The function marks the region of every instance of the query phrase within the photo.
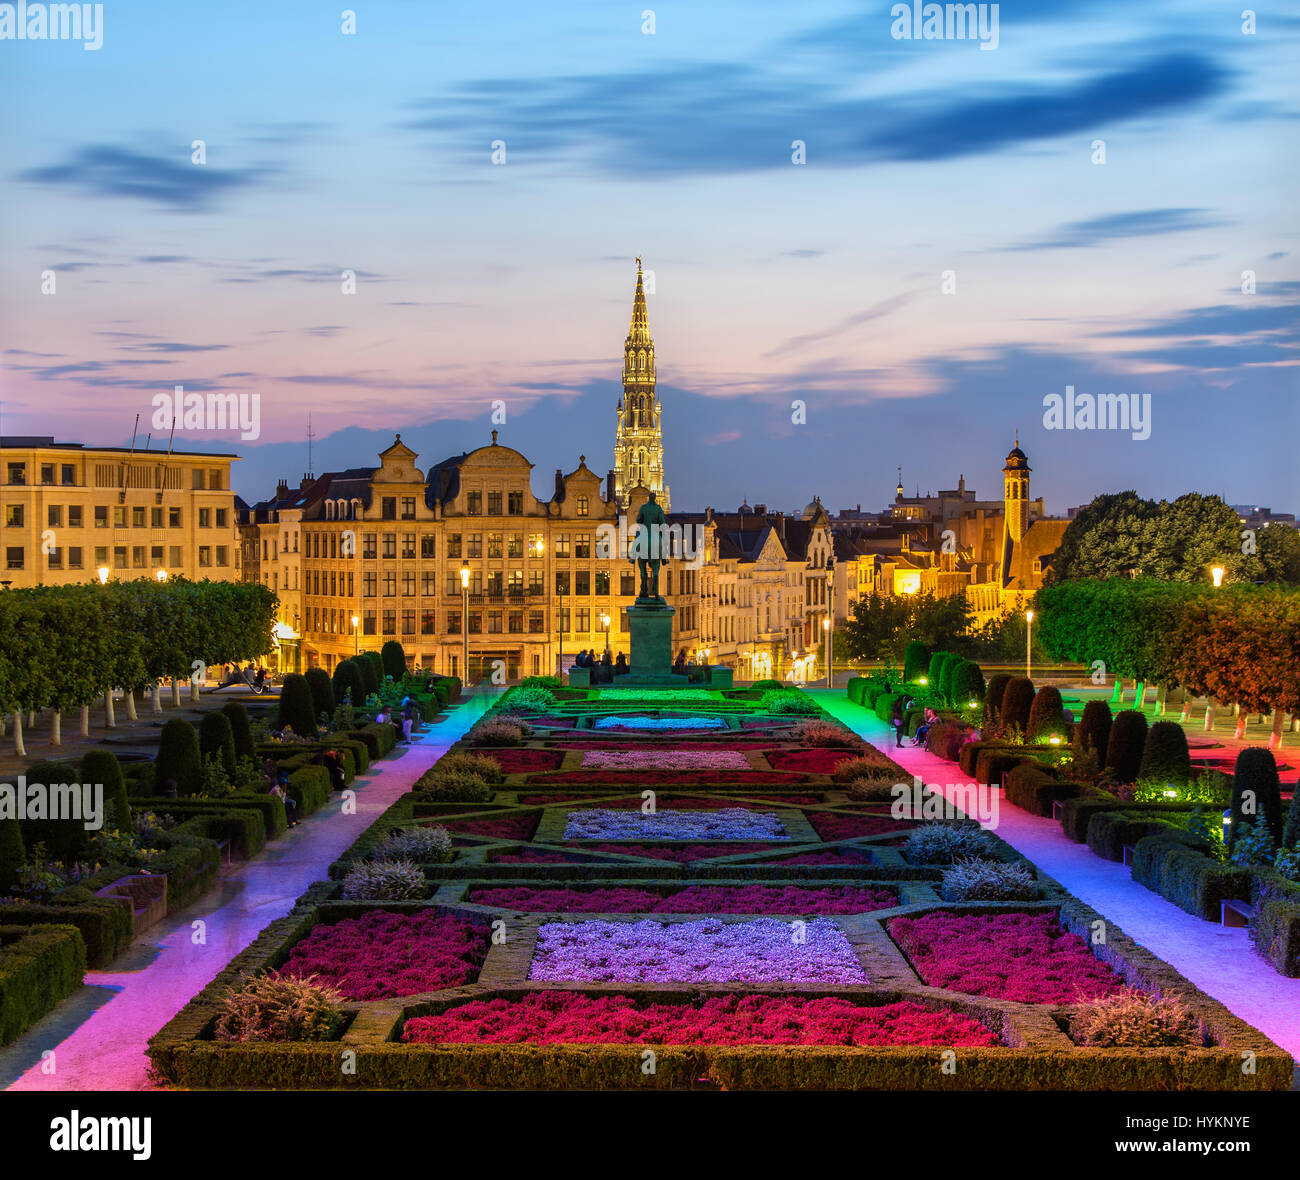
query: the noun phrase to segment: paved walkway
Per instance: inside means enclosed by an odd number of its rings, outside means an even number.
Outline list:
[[[78,1090],[135,1090],[148,1088],[145,1043],[272,921],[284,915],[311,883],[323,879],[328,866],[481,716],[494,697],[481,691],[470,695],[397,756],[380,761],[365,777],[355,780],[357,814],[345,816],[335,804],[325,807],[220,879],[216,887],[180,914],[172,916],[142,935],[107,970],[87,972],[83,988],[0,1052],[0,1087],[15,1089]],[[42,1070],[42,1053],[54,1052],[52,1073]],[[194,930],[200,921],[205,925],[203,945],[194,945]]]
[[[1000,799],[996,833],[1076,896],[1121,927],[1131,937],[1173,966],[1196,985],[1300,1059],[1300,980],[1280,975],[1256,952],[1245,928],[1226,928],[1194,917],[1133,880],[1129,868],[1094,855],[1086,845],[1069,841],[1056,821],[1030,814]],[[813,690],[812,694],[824,708],[930,785],[948,786],[965,780],[957,766],[907,742],[903,749],[893,749],[894,732],[871,711],[848,701],[843,691]]]

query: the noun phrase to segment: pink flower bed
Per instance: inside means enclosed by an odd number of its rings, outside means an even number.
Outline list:
[[[453,832],[476,836],[500,839],[531,840],[540,820],[540,814],[531,814],[504,816],[491,819],[462,821],[456,820],[444,821],[438,820],[438,824]]]
[[[564,755],[561,751],[544,749],[505,747],[507,748],[476,748],[475,753],[481,754],[496,761],[504,773],[511,774],[557,769],[561,763]]]
[[[914,918],[898,918],[889,924],[889,933],[908,956],[926,984],[982,996],[1031,1003],[1070,1003],[1110,995],[1123,989],[1123,980],[1093,955],[1081,936],[1062,930],[1054,913],[994,913],[961,915],[937,911]]]
[[[728,923],[713,918],[667,923],[650,918],[626,923],[599,919],[541,924],[528,978],[547,982],[727,982],[831,984],[862,984],[868,981],[842,929],[827,917],[802,921],[797,939],[791,922],[773,917]]]
[[[787,722],[774,721],[769,718],[746,717],[741,719],[741,726],[745,729],[793,728],[795,722],[791,721]]]
[[[862,756],[862,751],[858,750],[817,747],[818,748],[788,750],[769,753],[766,758],[775,770],[796,771],[807,773],[830,774],[844,761]]]
[[[899,831],[905,831],[918,826],[910,821],[893,819],[887,813],[875,815],[852,815],[830,812],[807,812],[807,817],[818,835],[825,841],[877,835]]]
[[[593,750],[585,753],[582,762],[583,769],[602,770],[670,770],[686,771],[749,770],[749,764],[743,753],[729,749],[703,750],[673,750],[658,748],[647,750]]]
[[[487,954],[489,927],[428,910],[413,915],[376,911],[331,925],[317,925],[293,948],[282,972],[301,978],[313,975],[339,989],[348,1000],[371,1000],[410,995],[473,983]]]
[[[546,726],[560,728],[573,729],[576,725],[577,717],[567,716],[541,715],[528,719],[528,725],[533,726]]]
[[[839,866],[844,865],[859,865],[870,862],[870,858],[860,853],[847,852],[804,853],[763,862],[764,864],[785,865]]]
[[[667,894],[645,889],[612,887],[594,889],[509,887],[472,890],[468,900],[473,903],[526,912],[583,913],[737,913],[807,915],[860,913],[897,906],[897,896],[889,889],[851,886],[810,887],[769,885],[726,886],[703,886],[679,888]]]
[[[959,1047],[991,1046],[999,1044],[996,1034],[972,1018],[944,1010],[932,1011],[910,1000],[872,1007],[838,997],[816,998],[756,995],[713,997],[696,1004],[678,1003],[647,1004],[627,995],[588,995],[578,992],[545,989],[532,992],[517,1000],[495,999],[465,1003],[438,1014],[407,1020],[401,1040],[411,1043],[656,1044],[740,1045],[745,1044],[866,1046],[903,1045]]]
[[[736,855],[744,853],[771,850],[771,842],[729,842],[689,843],[677,845],[667,845],[621,842],[594,842],[581,841],[581,851],[615,853],[683,863],[715,857]]]
[[[509,853],[494,855],[491,859],[491,863],[516,864],[530,864],[534,863],[557,864],[583,863],[563,853],[526,850],[518,853]]]
[[[688,772],[661,770],[578,770],[531,774],[526,782],[533,787],[551,784],[589,784],[593,786],[604,784],[654,786],[658,785],[681,786],[684,778],[697,785],[715,784],[743,784],[771,786],[781,783],[803,783],[806,775],[790,772],[745,770],[693,771]]]

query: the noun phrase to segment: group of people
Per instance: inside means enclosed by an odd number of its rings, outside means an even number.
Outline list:
[[[574,661],[573,666],[590,670],[592,683],[611,683],[614,676],[626,674],[629,670],[629,665],[625,654],[620,651],[615,659],[612,655],[610,649],[606,648],[602,656],[597,658],[593,649],[580,651]]]
[[[265,667],[250,661],[246,668],[241,668],[238,662],[222,665],[221,676],[217,690],[234,685],[240,685],[252,687],[254,691],[259,693],[264,690],[268,673]]]
[[[672,667],[673,674],[687,674],[690,668],[697,667],[703,668],[708,666],[707,657],[702,656],[697,660],[687,660],[686,648],[680,649]]]
[[[396,710],[386,706],[381,706],[375,718],[376,723],[393,725],[397,731],[397,741],[409,742],[415,727],[422,721],[419,706],[411,697],[406,696]]]

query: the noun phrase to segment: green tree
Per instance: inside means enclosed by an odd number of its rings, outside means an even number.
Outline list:
[[[931,655],[921,640],[913,639],[907,643],[904,656],[904,681],[909,684],[916,683],[925,672]]]
[[[236,759],[253,758],[255,751],[247,709],[241,702],[232,700],[225,703],[221,710],[230,724]]]
[[[1050,685],[1046,685],[1037,691],[1030,709],[1025,729],[1027,738],[1033,742],[1043,741],[1053,735],[1064,737],[1067,726],[1063,702],[1059,689]]]
[[[1145,738],[1143,753],[1137,776],[1139,780],[1153,779],[1172,784],[1185,784],[1191,779],[1191,763],[1186,735],[1181,725],[1172,721],[1158,721],[1150,725]]]
[[[278,728],[290,727],[296,735],[313,738],[317,737],[317,723],[311,690],[304,676],[300,674],[289,674],[284,679],[279,697]]]
[[[1105,765],[1111,770],[1117,782],[1124,784],[1133,783],[1138,776],[1148,725],[1145,715],[1136,710],[1124,710],[1115,715],[1112,724],[1107,748]]]

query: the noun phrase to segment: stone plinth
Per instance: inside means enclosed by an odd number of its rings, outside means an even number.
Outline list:
[[[645,683],[652,680],[666,680],[672,676],[672,622],[675,610],[661,599],[657,601],[638,599],[627,611],[630,644],[629,675],[618,679],[630,684]]]

